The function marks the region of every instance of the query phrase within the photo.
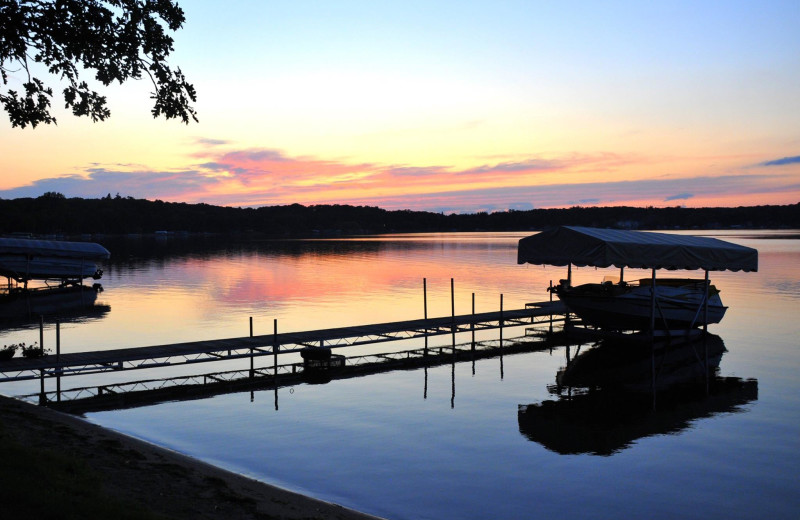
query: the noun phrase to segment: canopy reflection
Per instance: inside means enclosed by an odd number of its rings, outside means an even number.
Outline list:
[[[0,293],[0,329],[7,330],[26,327],[39,322],[41,317],[62,322],[82,322],[94,319],[102,319],[110,310],[110,306],[97,302],[98,296],[103,289],[100,284],[95,284],[91,287],[82,285],[64,287],[42,288],[23,290],[16,290]]]
[[[758,398],[757,380],[718,376],[720,361],[726,351],[722,338],[709,334],[705,340],[700,339],[679,344],[667,343],[652,349],[638,345],[602,341],[571,359],[567,347],[567,365],[556,374],[556,383],[547,387],[558,399],[518,406],[518,421],[520,434],[558,454],[588,454],[608,456],[628,448],[638,439],[655,435],[675,434],[690,428],[692,422],[719,414],[742,411],[742,406]]]

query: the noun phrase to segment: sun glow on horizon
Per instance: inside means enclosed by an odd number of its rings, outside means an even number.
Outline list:
[[[400,4],[353,2],[307,6],[232,1],[221,14],[217,3],[200,0],[185,4],[187,25],[175,34],[174,61],[198,88],[198,125],[151,119],[148,81],[132,82],[107,88],[112,119],[98,124],[75,118],[56,105],[59,126],[23,130],[0,127],[0,198],[34,197],[51,190],[70,196],[99,197],[115,193],[140,198],[231,206],[346,204],[451,212],[613,205],[660,206],[730,206],[796,203],[800,198],[800,96],[796,95],[800,74],[794,49],[800,48],[800,11],[796,2],[740,3],[724,7],[706,3],[646,4],[622,7],[580,2],[578,8],[538,2],[426,4],[423,12]]]

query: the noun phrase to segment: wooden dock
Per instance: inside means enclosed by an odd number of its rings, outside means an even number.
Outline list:
[[[567,309],[559,302],[538,302],[525,305],[525,309],[520,309],[393,322],[306,331],[278,333],[276,319],[273,334],[188,342],[163,345],[67,353],[50,354],[40,358],[16,358],[0,362],[0,382],[41,379],[44,393],[44,379],[98,373],[151,368],[247,358],[251,359],[251,373],[254,369],[253,358],[272,355],[276,375],[278,355],[297,352],[309,347],[339,348],[445,335],[494,329],[502,329],[506,327],[527,325],[555,320],[564,316]]]
[[[245,369],[131,381],[71,388],[60,392],[54,391],[17,396],[22,399],[43,404],[69,413],[80,414],[153,405],[169,401],[203,399],[225,394],[249,391],[253,401],[255,391],[274,390],[275,409],[278,410],[278,390],[304,383],[316,384],[401,370],[424,369],[472,361],[473,376],[477,360],[499,358],[501,378],[503,371],[503,359],[510,356],[556,348],[563,345],[564,338],[562,332],[529,334],[533,330],[527,327],[525,336],[511,337],[502,342],[496,339],[450,345],[363,355],[347,356],[346,362],[324,371],[313,371],[301,361],[270,367],[257,368],[252,372]],[[535,328],[536,332],[544,332],[544,326]],[[425,381],[425,394],[427,394],[427,371]],[[450,376],[455,379],[455,370]]]

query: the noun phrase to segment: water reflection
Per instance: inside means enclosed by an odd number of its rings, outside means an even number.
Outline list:
[[[64,287],[44,288],[3,292],[0,296],[0,330],[8,331],[29,326],[37,323],[44,318],[49,321],[72,322],[82,322],[101,319],[110,311],[110,306],[97,302],[98,296],[103,290],[100,284],[89,286],[80,285]]]
[[[103,243],[113,253],[106,266],[127,269],[179,260],[194,259],[209,260],[255,254],[268,257],[296,257],[322,255],[346,255],[364,253],[374,253],[388,249],[408,250],[425,248],[425,245],[407,241],[390,242],[365,239],[327,240],[254,239],[245,235],[221,236],[177,236],[166,239],[155,237],[140,237],[136,239],[128,237],[114,237],[106,238]]]
[[[547,388],[557,399],[519,406],[518,419],[520,434],[556,453],[610,455],[625,449],[638,439],[654,435],[677,433],[690,427],[693,421],[723,413],[740,412],[742,405],[758,399],[757,380],[718,376],[719,365],[726,350],[722,339],[714,334],[704,339],[677,344],[663,344],[653,349],[641,344],[623,344],[603,341],[571,358],[567,347],[567,365],[556,374],[556,383]]]

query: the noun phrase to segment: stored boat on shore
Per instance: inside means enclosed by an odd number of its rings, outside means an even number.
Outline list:
[[[758,254],[754,249],[711,238],[672,234],[602,229],[569,226],[550,229],[520,240],[518,250],[518,263],[544,264],[568,267],[568,277],[551,289],[586,325],[608,330],[685,330],[720,322],[727,308],[722,304],[718,291],[709,281],[708,272],[713,270],[756,271]],[[619,278],[602,282],[572,286],[571,267],[571,266],[616,267],[620,269]],[[657,269],[678,270],[705,270],[705,279],[680,278],[656,279]],[[652,277],[631,282],[624,281],[625,267],[652,269]]]

